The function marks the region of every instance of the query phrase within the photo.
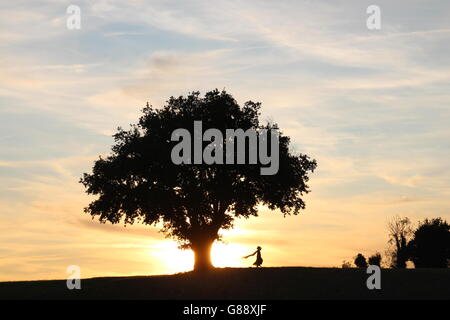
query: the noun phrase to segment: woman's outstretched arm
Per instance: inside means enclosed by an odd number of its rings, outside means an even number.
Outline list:
[[[249,255],[243,257],[243,258],[247,258],[252,256],[256,254],[257,252],[256,250],[255,252]]]

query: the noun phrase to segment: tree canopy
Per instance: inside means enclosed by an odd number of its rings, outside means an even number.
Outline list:
[[[436,218],[432,219],[426,219],[421,223],[415,231],[412,239],[408,244],[411,260],[413,261],[416,268],[447,268],[450,257],[450,225],[444,220],[440,218]]]

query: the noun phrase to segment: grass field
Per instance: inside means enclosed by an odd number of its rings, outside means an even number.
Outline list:
[[[364,269],[310,268],[298,267],[281,267],[256,269],[244,268],[221,268],[202,275],[190,272],[171,275],[152,276],[116,277],[81,279],[82,290],[68,290],[65,280],[8,282],[0,282],[0,299],[450,299],[450,269],[411,269],[401,270],[383,269],[381,273],[381,290],[368,290],[365,283],[368,276]]]

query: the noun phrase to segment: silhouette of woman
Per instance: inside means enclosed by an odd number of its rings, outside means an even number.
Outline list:
[[[256,260],[253,264],[254,265],[257,267],[260,267],[262,265],[263,261],[263,260],[261,256],[261,249],[263,249],[259,246],[258,246],[256,251],[253,253],[249,255],[243,257],[243,258],[247,258],[256,254],[257,255]]]

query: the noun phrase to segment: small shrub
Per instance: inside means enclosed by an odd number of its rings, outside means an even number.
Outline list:
[[[367,262],[365,256],[360,253],[359,252],[354,261],[354,264],[359,268],[366,268],[367,266]]]
[[[378,253],[376,253],[368,258],[368,264],[370,265],[374,265],[381,266],[381,262],[382,258],[381,254],[377,252]]]
[[[352,268],[352,263],[350,261],[344,260],[343,260],[342,264],[342,268]]]

